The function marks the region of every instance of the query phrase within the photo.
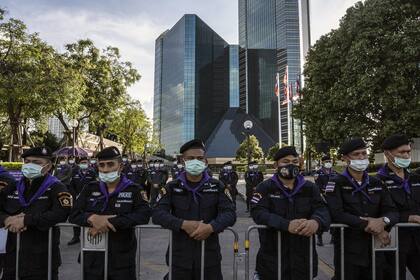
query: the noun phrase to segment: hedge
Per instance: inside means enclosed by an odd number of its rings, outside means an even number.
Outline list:
[[[0,162],[0,166],[4,167],[7,170],[20,170],[23,164],[23,162]]]

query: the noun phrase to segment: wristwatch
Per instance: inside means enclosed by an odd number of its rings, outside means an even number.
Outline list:
[[[390,220],[388,217],[383,217],[383,222],[384,220],[385,225],[389,225],[391,221]]]

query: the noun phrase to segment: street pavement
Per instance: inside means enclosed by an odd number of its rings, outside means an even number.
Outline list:
[[[162,279],[168,270],[165,261],[165,253],[168,246],[168,231],[151,229],[141,231],[141,256],[140,260],[141,266],[140,279],[145,280],[155,280]],[[80,279],[80,266],[77,262],[80,247],[79,245],[67,246],[67,242],[71,239],[72,234],[72,230],[68,228],[62,229],[61,242],[62,265],[60,269],[60,280],[73,280]],[[248,213],[246,213],[246,206],[243,198],[245,193],[245,185],[243,180],[240,180],[238,186],[240,194],[237,198],[237,221],[233,228],[239,235],[239,252],[244,253],[244,241],[245,233],[248,227],[254,224]],[[330,237],[328,233],[324,233],[324,240],[325,246],[317,248],[319,261],[318,277],[315,279],[324,280],[331,279],[334,273],[333,266],[333,247],[329,243]],[[231,232],[225,231],[220,236],[220,241],[223,259],[222,264],[222,268],[224,279],[232,279],[233,273],[233,236]],[[255,261],[256,255],[259,245],[257,231],[253,231],[250,236],[250,276],[252,276],[255,266]],[[238,279],[242,280],[245,279],[245,261],[243,255],[238,260]]]

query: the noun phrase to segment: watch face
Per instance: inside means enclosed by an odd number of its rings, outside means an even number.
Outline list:
[[[390,223],[390,219],[388,217],[384,217],[384,219],[383,219],[385,223],[385,224],[389,224]]]

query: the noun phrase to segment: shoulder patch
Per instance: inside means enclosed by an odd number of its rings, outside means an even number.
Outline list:
[[[71,194],[67,192],[62,192],[58,193],[58,199],[62,207],[70,207],[70,209],[73,205],[73,199]]]
[[[143,190],[141,190],[140,193],[141,198],[145,201],[148,202],[147,192]]]
[[[159,193],[156,199],[156,203],[158,203],[167,193],[166,189],[163,187],[159,190]]]
[[[325,188],[325,192],[327,193],[328,192],[334,192],[335,188],[335,182],[330,182],[332,181],[328,182]]]
[[[5,181],[0,181],[0,190],[8,186],[8,183]]]
[[[260,193],[256,192],[253,194],[253,196],[250,202],[255,204],[260,203],[258,202],[262,199],[262,195]]]

